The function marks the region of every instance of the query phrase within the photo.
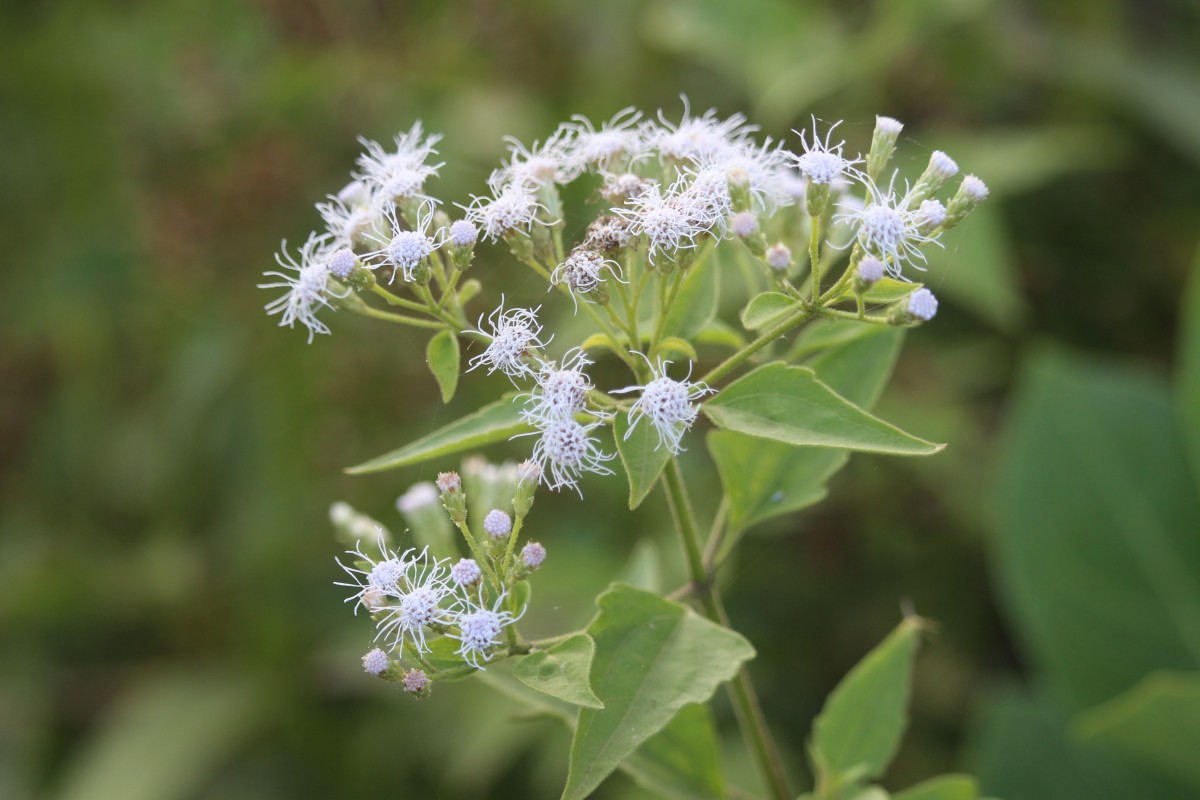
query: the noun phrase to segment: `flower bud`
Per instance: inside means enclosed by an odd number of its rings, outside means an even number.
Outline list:
[[[474,248],[478,238],[478,228],[471,222],[461,218],[450,225],[448,231],[448,240],[452,262],[457,269],[464,271],[469,267],[472,259]]]
[[[877,178],[892,156],[894,152],[898,137],[903,128],[903,124],[890,117],[877,116],[870,150],[867,157],[867,173],[872,180]]]
[[[780,242],[773,245],[766,250],[765,259],[769,267],[780,272],[786,271],[792,265],[792,255],[790,250],[787,246]]]
[[[859,263],[853,276],[855,294],[863,294],[883,277],[885,273],[884,263],[875,257],[867,254]]]
[[[528,542],[522,549],[520,553],[521,561],[525,568],[531,572],[539,568],[544,562],[546,555],[546,550],[539,542]]]
[[[429,692],[429,681],[425,671],[418,669],[411,669],[402,677],[402,684],[405,691],[418,697],[418,698],[426,696]]]
[[[436,484],[441,493],[443,505],[453,521],[458,525],[462,525],[466,519],[466,495],[462,490],[461,478],[455,471],[439,473]]]
[[[459,586],[465,588],[473,586],[480,580],[482,573],[481,569],[477,562],[473,559],[467,558],[462,558],[451,567],[450,574],[453,581]]]
[[[945,222],[947,215],[946,207],[939,201],[935,199],[930,199],[922,202],[917,211],[916,220],[918,231],[923,234],[930,234],[938,228]]]
[[[957,191],[947,206],[947,212],[944,227],[948,229],[959,223],[964,218],[989,196],[989,190],[982,180],[973,175],[967,175],[962,181]]]
[[[384,675],[390,665],[390,661],[386,654],[380,648],[375,648],[363,655],[362,660],[363,669],[366,673],[379,677]]]
[[[920,288],[909,295],[907,299],[893,307],[889,315],[889,321],[893,324],[899,325],[906,324],[918,324],[932,320],[937,313],[938,301],[932,292],[925,288]]]
[[[535,492],[541,480],[541,469],[537,462],[530,460],[526,460],[517,467],[517,483],[512,502],[515,513],[519,516],[523,516],[527,514],[532,506]]]
[[[955,161],[942,151],[934,151],[931,155],[927,166],[908,195],[908,207],[913,207],[933,196],[944,184],[947,180],[958,173],[959,168]]]
[[[502,539],[507,537],[512,529],[512,520],[508,514],[499,509],[493,509],[486,516],[483,523],[484,531],[493,539]]]
[[[810,216],[815,219],[820,217],[823,213],[828,202],[830,194],[830,185],[827,183],[816,183],[810,180],[809,184],[806,191],[806,208]]]

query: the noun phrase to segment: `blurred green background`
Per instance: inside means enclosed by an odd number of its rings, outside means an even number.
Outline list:
[[[339,313],[313,346],[263,315],[257,281],[283,236],[298,241],[319,221],[311,205],[344,183],[362,135],[383,140],[418,118],[446,134],[440,196],[464,202],[502,155],[501,135],[536,139],[574,112],[604,119],[629,103],[678,115],[680,91],[698,107],[743,112],[775,137],[815,115],[840,120],[852,147],[866,149],[876,112],[907,122],[898,158],[920,164],[936,146],[990,183],[994,197],[949,239],[928,280],[943,301],[937,322],[912,334],[880,414],[950,448],[925,462],[856,456],[819,507],[763,527],[724,576],[732,620],[759,648],[752,670],[798,786],[805,778],[804,737],[828,690],[896,623],[903,599],[940,625],[919,659],[910,733],[885,785],[899,788],[945,770],[975,771],[989,794],[1014,800],[1200,796],[1200,482],[1200,373],[1200,281],[1180,310],[1200,231],[1200,34],[1195,4],[1184,0],[912,0],[885,2],[477,0],[473,2],[94,2],[4,3],[0,66],[0,225],[6,250],[0,344],[0,798],[99,798],[555,797],[564,778],[566,735],[551,722],[523,719],[475,681],[444,687],[420,705],[359,670],[369,628],[342,606],[326,507],[342,498],[400,530],[393,498],[437,467],[350,478],[340,470],[417,437],[495,393],[496,385],[472,373],[449,410],[441,408],[423,362],[423,338]],[[584,515],[575,497],[541,498],[529,523],[551,552],[528,625],[533,635],[575,628],[590,618],[590,594],[621,573],[638,541],[679,575],[662,499],[650,501],[631,525],[620,480],[589,484]],[[498,248],[476,261],[509,296],[534,301],[538,291]],[[734,783],[754,789],[755,777],[734,741],[726,767]],[[651,797],[620,775],[602,787],[605,797]],[[737,739],[728,708],[718,699],[722,731]],[[705,462],[697,436],[688,469]]]

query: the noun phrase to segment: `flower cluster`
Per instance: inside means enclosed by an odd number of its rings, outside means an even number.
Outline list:
[[[459,642],[456,654],[473,667],[480,668],[492,658],[494,648],[501,643],[498,635],[521,616],[504,607],[505,596],[502,592],[490,606],[486,604],[479,565],[471,559],[462,559],[451,567],[446,559],[432,558],[427,549],[410,549],[401,553],[381,547],[378,559],[367,556],[359,547],[346,553],[353,558],[350,565],[338,562],[351,581],[336,584],[353,590],[347,601],[367,610],[375,621],[377,642],[382,642],[386,649],[374,649],[364,657],[364,670],[377,676],[386,671],[391,658],[418,657],[432,652],[429,637],[444,636]]]

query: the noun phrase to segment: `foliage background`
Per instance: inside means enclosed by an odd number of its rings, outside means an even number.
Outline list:
[[[1189,480],[1167,394],[1183,287],[1194,256],[1200,207],[1200,34],[1195,5],[1181,0],[814,2],[569,2],[76,2],[6,3],[0,11],[0,223],[6,254],[0,345],[0,796],[8,798],[368,797],[388,788],[424,797],[555,796],[565,769],[566,736],[549,722],[510,720],[513,710],[473,682],[446,688],[421,705],[363,676],[357,665],[368,631],[346,615],[336,591],[326,505],[342,497],[400,530],[391,502],[422,470],[350,479],[339,470],[413,438],[491,394],[495,386],[472,375],[450,409],[439,408],[418,338],[339,314],[333,335],[307,347],[301,334],[273,329],[254,284],[283,236],[299,240],[317,222],[311,204],[342,184],[362,135],[384,139],[419,117],[445,133],[442,196],[464,201],[500,156],[502,134],[536,139],[573,112],[604,118],[629,103],[678,115],[681,90],[698,106],[745,112],[775,137],[817,113],[865,150],[876,112],[907,122],[900,157],[920,161],[939,146],[994,187],[994,199],[952,238],[928,280],[943,300],[938,322],[912,334],[880,414],[951,448],[927,462],[856,456],[819,507],[765,526],[724,576],[732,620],[760,650],[752,667],[797,780],[810,721],[835,681],[896,623],[902,599],[941,627],[919,660],[910,734],[885,784],[898,788],[949,769],[976,771],[988,792],[1010,798],[1116,798],[1161,784],[1159,797],[1187,796],[1187,778],[1152,755],[1187,732],[1155,719],[1123,751],[1081,743],[1077,713],[1126,689],[1148,668],[1200,669],[1193,630],[1200,620],[1195,483]],[[552,556],[538,583],[533,633],[567,630],[591,617],[587,594],[619,575],[639,540],[679,575],[661,499],[629,524],[620,480],[588,486],[585,515],[573,497],[542,498],[530,522]],[[1091,461],[1126,464],[1104,514],[1070,505],[1076,468]],[[1062,429],[1038,414],[1099,408],[1074,457],[1041,472]],[[514,297],[535,301],[533,284],[498,249],[480,258]],[[1123,564],[1113,536],[1168,542],[1166,562]],[[1195,442],[1200,390],[1184,360],[1180,403]],[[1164,623],[1183,645],[1148,651],[1136,631]],[[736,784],[755,786],[735,744],[727,768]],[[1145,445],[1138,455],[1100,441],[1114,429]],[[607,797],[641,796],[620,776],[602,788]],[[1092,553],[1115,555],[1113,572],[1093,569]],[[1133,615],[1104,630],[1104,609]],[[1055,631],[1096,630],[1091,643]],[[1150,417],[1168,427],[1141,436]],[[1118,677],[1098,685],[1089,669]]]

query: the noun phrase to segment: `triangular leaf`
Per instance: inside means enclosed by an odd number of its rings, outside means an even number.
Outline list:
[[[514,670],[515,677],[531,688],[576,705],[594,708],[604,708],[603,704],[591,689],[589,676],[594,654],[594,642],[586,633],[578,633],[556,644],[547,650],[539,650],[521,658]]]
[[[439,386],[443,403],[449,402],[456,390],[460,369],[460,350],[458,340],[452,331],[446,330],[438,333],[431,338],[427,347],[427,362]]]
[[[661,473],[671,456],[670,451],[660,443],[656,429],[648,420],[642,419],[631,429],[627,413],[619,413],[613,421],[613,433],[620,459],[627,475],[630,488],[629,509],[637,508],[655,486]]]

